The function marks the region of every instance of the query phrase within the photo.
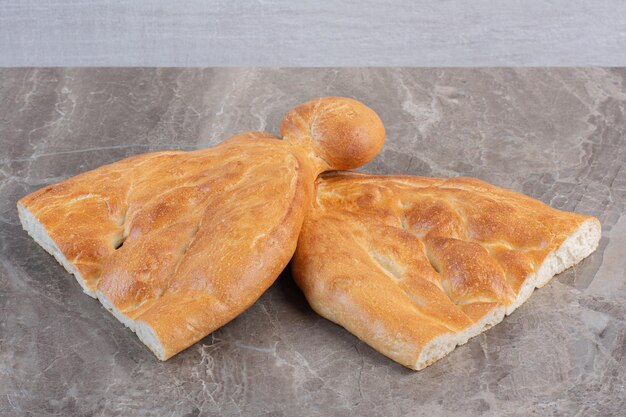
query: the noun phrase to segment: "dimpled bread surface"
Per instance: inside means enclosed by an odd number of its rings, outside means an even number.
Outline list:
[[[448,354],[457,346],[499,322],[523,303],[536,287],[542,287],[555,275],[579,262],[597,248],[601,232],[600,222],[593,217],[556,210],[535,199],[470,178],[429,178],[402,176],[377,176],[338,172],[324,174],[317,180],[315,201],[306,216],[292,265],[293,275],[314,310],[324,317],[342,326],[383,354],[407,367],[419,370]]]
[[[358,167],[373,158],[383,145],[385,136],[384,128],[376,113],[358,101],[339,97],[326,97],[305,103],[288,112],[281,125],[282,140],[268,133],[250,132],[235,136],[214,147],[191,152],[167,151],[144,154],[107,165],[44,188],[22,198],[18,203],[18,212],[23,226],[36,241],[74,275],[86,293],[96,298],[123,323],[134,331],[159,359],[166,360],[231,320],[256,301],[278,276],[292,257],[306,210],[312,202],[314,181],[318,174],[326,170]]]

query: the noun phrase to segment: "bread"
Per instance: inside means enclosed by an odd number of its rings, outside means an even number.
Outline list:
[[[371,109],[353,99],[326,97],[300,105],[287,114],[281,125],[282,141],[268,133],[250,132],[235,136],[212,148],[190,152],[168,151],[138,155],[79,175],[26,196],[17,203],[23,228],[76,278],[86,293],[96,298],[124,324],[134,331],[159,359],[165,360],[201,339],[245,310],[271,285],[289,261],[294,251],[306,208],[312,203],[314,178],[322,171],[357,167],[370,160],[382,147],[385,135],[381,121]]]
[[[324,317],[342,326],[383,354],[405,366],[419,370],[445,356],[457,346],[499,322],[527,300],[535,288],[543,287],[554,275],[579,262],[597,248],[602,228],[596,218],[557,210],[529,197],[470,178],[443,179],[399,176],[375,176],[350,173],[329,173],[320,177],[316,184],[316,199],[305,219],[292,265],[294,278],[314,310]]]

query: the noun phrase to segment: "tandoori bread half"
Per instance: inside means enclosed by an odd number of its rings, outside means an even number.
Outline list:
[[[470,178],[443,179],[402,176],[376,176],[351,173],[327,173],[316,182],[316,198],[305,219],[292,265],[293,275],[314,310],[324,317],[342,326],[383,354],[407,367],[419,370],[448,354],[457,346],[499,322],[528,299],[534,289],[544,286],[553,276],[581,261],[598,247],[602,227],[596,218],[557,210],[535,199]]]
[[[286,115],[281,126],[282,140],[268,133],[250,132],[235,136],[214,147],[191,152],[167,151],[139,155],[81,174],[27,195],[17,203],[23,228],[76,278],[86,293],[96,298],[123,323],[134,331],[159,359],[165,360],[196,342],[234,318],[255,302],[274,281],[292,257],[306,210],[311,204],[315,177],[325,170],[358,167],[373,158],[383,146],[385,135],[384,128],[376,113],[358,101],[337,97],[325,97],[300,105]]]

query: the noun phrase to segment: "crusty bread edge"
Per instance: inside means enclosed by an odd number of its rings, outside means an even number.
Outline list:
[[[557,274],[577,264],[597,249],[601,236],[601,225],[597,218],[590,218],[581,224],[577,230],[565,239],[558,249],[548,254],[536,272],[529,275],[522,286],[515,300],[507,307],[497,307],[493,309],[480,320],[473,325],[458,333],[448,333],[437,337],[424,346],[415,364],[411,369],[420,370],[444,357],[458,346],[464,344],[471,338],[478,335],[489,328],[503,320],[504,317],[509,315],[528,299],[535,288],[541,288],[546,284]]]
[[[576,264],[592,253],[597,249],[601,235],[601,223],[595,218],[591,218],[581,224],[579,228],[564,241],[558,249],[550,253],[535,273],[529,275],[522,286],[516,299],[507,308],[501,307],[494,308],[479,321],[473,325],[458,333],[441,335],[432,340],[423,348],[417,361],[411,368],[420,370],[442,358],[459,346],[501,321],[505,315],[509,315],[529,298],[535,288],[541,288],[551,280],[555,275]],[[167,360],[164,349],[155,331],[146,323],[133,321],[117,310],[102,292],[92,292],[85,284],[79,271],[72,266],[49,235],[44,227],[27,208],[18,203],[18,214],[24,230],[45,250],[53,256],[69,272],[74,275],[86,294],[98,299],[106,309],[110,311],[119,321],[136,333],[140,340],[161,360]]]
[[[95,292],[90,289],[86,286],[83,278],[79,271],[68,261],[56,244],[49,235],[45,228],[30,211],[30,210],[18,202],[18,215],[23,228],[36,242],[56,259],[69,273],[73,274],[85,293],[94,298],[97,298]]]
[[[522,286],[514,302],[509,305],[507,309],[507,316],[509,315],[529,298],[535,288],[540,288],[547,284],[554,276],[575,265],[591,254],[597,249],[601,236],[601,225],[598,219],[592,217],[582,223],[578,229],[564,240],[558,249],[548,254],[540,266],[535,274],[530,274]]]
[[[120,322],[137,334],[140,340],[161,360],[167,359],[163,346],[156,333],[147,323],[140,321],[134,321],[115,308],[105,295],[105,294],[99,291],[93,291],[86,286],[80,272],[67,259],[50,236],[41,222],[22,204],[18,203],[18,214],[23,228],[40,246],[54,257],[69,273],[73,274],[85,293],[94,298],[98,299],[104,307],[116,317]]]
[[[98,298],[102,305],[122,323],[136,334],[142,343],[143,343],[153,352],[156,357],[162,361],[166,360],[170,357],[166,355],[165,350],[161,342],[153,328],[143,321],[134,321],[127,316],[120,312],[106,296],[103,292],[97,291],[96,293]]]

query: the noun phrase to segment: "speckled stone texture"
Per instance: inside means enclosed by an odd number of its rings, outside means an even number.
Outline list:
[[[373,69],[0,69],[0,416],[209,416],[441,416],[624,415],[626,391],[626,69]],[[72,276],[21,230],[15,206],[17,199],[34,190],[105,163],[147,151],[175,148],[194,149],[212,145],[233,134],[252,129],[276,132],[283,113],[300,102],[322,95],[344,95],[359,98],[377,111],[387,126],[388,138],[384,151],[363,171],[434,176],[469,175],[528,194],[558,208],[594,215],[603,222],[603,237],[598,251],[580,264],[556,277],[510,317],[421,372],[410,371],[382,356],[343,329],[315,315],[286,271],[263,297],[244,314],[168,362],[159,362],[131,333],[94,300],[84,295]]]

